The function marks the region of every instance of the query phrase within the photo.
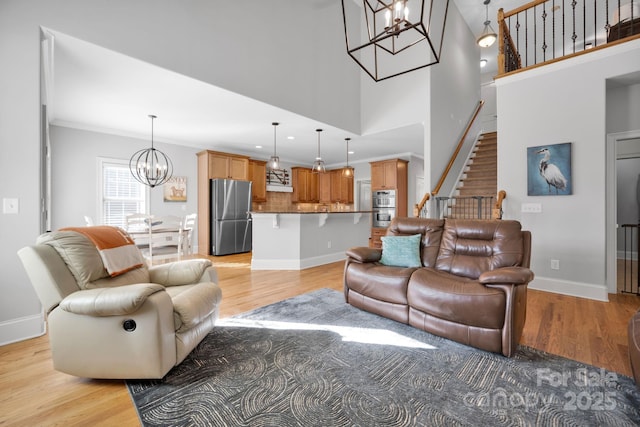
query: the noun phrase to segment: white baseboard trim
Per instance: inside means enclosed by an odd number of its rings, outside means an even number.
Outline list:
[[[0,322],[0,346],[9,344],[44,335],[46,332],[44,317],[43,313],[27,316],[2,322]]]
[[[251,264],[251,270],[300,270],[300,260],[282,259],[272,259],[264,260],[266,259],[258,260],[252,259]]]
[[[335,262],[347,259],[344,251],[334,253],[303,259],[301,261],[301,269],[304,269]]]
[[[344,251],[334,253],[320,256],[298,259],[265,259],[257,260],[252,257],[251,270],[300,270],[344,260],[345,256]]]
[[[625,258],[625,252],[623,251],[618,250],[617,253],[617,259],[620,260],[624,260]],[[631,258],[631,260],[637,261],[638,259],[638,252],[634,251],[632,252],[630,252]]]
[[[600,285],[577,282],[556,279],[541,277],[536,277],[528,286],[529,289],[539,290],[583,298],[608,302],[608,292],[606,286]]]

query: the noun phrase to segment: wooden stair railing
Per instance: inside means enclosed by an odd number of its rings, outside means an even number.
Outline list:
[[[464,132],[457,145],[447,165],[434,189],[431,193],[426,193],[418,204],[416,204],[413,210],[413,214],[417,217],[422,216],[422,212],[425,208],[427,202],[431,196],[436,196],[440,190],[458,155],[464,143],[471,128],[478,116],[480,111],[485,103],[484,100],[480,100],[475,109],[470,120],[467,125]]]
[[[506,198],[507,194],[505,190],[500,190],[497,195],[497,196],[493,211],[493,216],[492,214],[493,219],[502,219],[503,210],[502,209],[502,204],[504,199]]]

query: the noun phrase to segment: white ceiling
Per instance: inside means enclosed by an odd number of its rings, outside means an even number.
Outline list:
[[[273,128],[270,124],[275,121],[282,123],[277,129],[277,147],[281,160],[303,165],[312,164],[317,152],[317,128],[322,128],[321,141],[321,155],[327,164],[339,166],[344,163],[346,156],[346,137],[352,137],[350,162],[366,161],[407,153],[423,156],[424,132],[422,123],[373,135],[360,136],[164,69],[60,33],[53,33],[55,38],[53,85],[49,107],[52,124],[146,139],[150,139],[151,121],[147,116],[152,113],[158,117],[154,123],[154,141],[194,147],[248,154],[256,158],[267,159],[273,152]],[[485,20],[485,7],[482,0],[454,0],[457,6],[474,34],[480,34]],[[489,6],[489,15],[495,30],[495,16],[500,6],[508,10],[521,4],[521,0],[494,1]],[[484,50],[481,56],[489,58],[489,64],[484,71],[494,72],[497,49],[496,45]]]
[[[484,28],[484,22],[487,15],[487,8],[484,4],[484,0],[454,0],[457,7],[473,34],[477,37],[481,34]],[[527,3],[527,0],[491,0],[488,6],[488,17],[490,21],[490,26],[497,35],[498,31],[497,18],[498,11],[501,7],[506,12],[510,11]],[[481,48],[481,58],[487,59],[488,63],[482,70],[483,73],[489,73],[493,75],[497,74],[497,64],[498,44],[497,42],[488,48]]]

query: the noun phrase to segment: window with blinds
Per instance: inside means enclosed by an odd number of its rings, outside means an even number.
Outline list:
[[[128,161],[106,160],[102,160],[101,187],[101,204],[102,224],[117,226],[122,228],[126,228],[126,216],[131,214],[140,213],[146,213],[147,199],[147,194],[146,187],[142,184],[135,180],[130,171]]]

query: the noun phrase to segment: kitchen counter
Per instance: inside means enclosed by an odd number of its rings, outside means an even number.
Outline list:
[[[296,210],[288,211],[268,211],[259,210],[249,212],[253,215],[254,214],[351,214],[355,213],[362,214],[370,214],[374,212],[371,210],[355,210],[333,211],[300,211]]]
[[[284,211],[273,212],[261,211],[252,211],[252,270],[299,270],[343,260],[347,249],[356,246],[368,246],[372,211],[336,211],[330,212]]]

